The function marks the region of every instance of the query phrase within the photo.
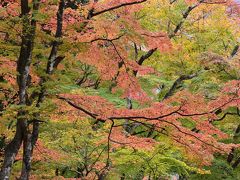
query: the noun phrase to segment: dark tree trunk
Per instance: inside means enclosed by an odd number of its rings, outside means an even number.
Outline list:
[[[190,6],[189,6],[183,14],[182,16],[182,20],[178,23],[172,33],[168,35],[170,39],[174,37],[181,29],[183,25],[183,24],[186,20],[192,11],[196,8],[201,4],[204,3],[204,0],[199,0],[197,3]]]
[[[189,80],[197,76],[199,74],[197,73],[193,73],[195,74],[187,75],[181,75],[173,84],[170,89],[165,95],[163,99],[164,100],[172,96],[177,88],[178,88],[179,84],[180,86],[182,82],[186,80]]]
[[[29,179],[29,177],[31,169],[31,164],[32,154],[33,148],[35,144],[35,142],[33,146],[32,135],[37,133],[35,132],[31,132],[31,130],[29,129],[27,120],[25,120],[25,127],[23,130],[23,156],[22,169],[20,178],[21,180],[25,180]],[[27,73],[23,71],[23,74],[26,73],[28,74],[27,78],[29,79],[29,70],[31,62],[32,56],[32,52],[34,43],[36,28],[36,21],[34,18],[36,12],[37,14],[37,12],[39,8],[39,0],[34,0],[33,3],[33,13],[31,22],[29,19],[27,29],[29,32],[26,36],[26,39],[29,41],[28,44],[26,51],[28,54],[28,60],[26,64],[25,65],[25,69],[28,69]],[[25,101],[24,104],[26,104],[26,98],[27,84],[26,84],[24,97]],[[22,0],[22,3],[26,3],[27,2],[26,0],[23,2]],[[32,131],[37,130],[34,127]],[[20,52],[20,56],[21,58],[21,54]],[[29,30],[30,27],[30,31]]]
[[[146,53],[147,54],[142,55],[138,61],[136,62],[141,66],[145,60],[152,56],[155,51],[157,51],[157,48],[155,48],[150,50]],[[133,70],[133,75],[136,76],[137,76],[138,71],[136,69],[134,72]]]
[[[24,120],[20,120],[20,118],[17,122],[16,127],[16,132],[14,137],[12,141],[6,146],[4,156],[4,160],[0,175],[0,179],[3,180],[8,180],[10,176],[12,166],[15,160],[17,154],[21,146],[23,137],[23,132],[21,131],[25,128],[25,124]]]
[[[232,166],[234,169],[238,167],[240,163],[240,157],[238,157],[233,163],[234,157],[235,159],[234,155],[235,149],[233,148],[229,154],[227,158],[227,161],[229,164],[232,163]],[[235,131],[235,133],[233,139],[235,143],[236,143],[238,136],[239,138],[240,128],[240,124],[239,124]],[[237,108],[237,112],[239,115],[239,111],[238,113],[239,110]]]
[[[232,168],[235,169],[237,168],[240,163],[240,157],[238,157],[236,161],[233,163]]]
[[[59,45],[61,44],[62,30],[63,17],[65,5],[65,2],[66,1],[62,0],[59,3],[59,5],[57,15],[57,27],[55,37],[56,38],[52,43],[52,47],[50,55],[48,61],[46,73],[48,74],[52,74],[54,67],[55,64],[57,60],[57,53]]]
[[[227,161],[229,164],[233,161],[234,157],[234,153],[235,149],[233,148],[229,154],[228,153]]]
[[[33,120],[33,128],[32,132],[27,129],[26,129],[24,137],[24,150],[23,163],[21,177],[22,180],[29,179],[29,177],[31,169],[31,159],[33,152],[34,147],[37,141],[39,134],[39,119],[40,115],[36,113],[36,119]],[[58,60],[57,55],[58,47],[60,43],[59,40],[61,39],[57,39],[53,41],[51,53],[49,57],[47,66],[46,71],[46,73],[50,75],[53,73],[53,69],[57,67],[56,62]],[[64,0],[60,0],[59,6],[57,14],[57,28],[55,38],[61,38],[62,34],[62,30],[63,14],[65,4]],[[36,107],[40,107],[41,102],[42,103],[45,96],[46,90],[41,83],[41,93],[39,94],[38,101]],[[42,83],[46,82],[46,79],[42,78]],[[37,23],[35,22],[34,22],[32,23]]]
[[[32,153],[31,155],[32,150],[31,139],[31,132],[27,129],[29,128],[27,128],[24,133],[23,140],[23,155],[22,170],[20,179],[23,180],[28,180],[29,178],[31,167],[31,161]]]
[[[32,57],[32,53],[34,42],[36,26],[36,22],[34,19],[29,17],[30,8],[27,0],[21,0],[21,14],[23,27],[22,30],[22,40],[20,54],[17,63],[17,70],[18,74],[17,77],[17,81],[19,88],[19,105],[26,105],[27,98],[27,90],[29,83],[30,78],[29,73],[30,66]],[[28,124],[27,120],[23,116],[27,113],[23,110],[19,110],[18,117],[22,117],[17,119],[16,130],[15,136],[11,142],[7,145],[5,149],[4,160],[0,175],[0,179],[7,180],[10,175],[12,166],[23,141],[24,141],[24,152],[26,152],[27,147],[29,139],[26,137],[29,137],[28,133]],[[39,0],[33,0],[33,9],[37,11],[39,4]],[[30,166],[25,163],[26,159],[24,156],[23,161],[23,169]],[[28,175],[27,177],[24,170],[24,176],[21,176],[21,179],[28,179]],[[31,159],[31,156],[27,158]]]
[[[124,125],[123,126],[124,130],[128,133],[131,133],[132,132],[132,128],[129,123],[129,120],[126,119]],[[132,101],[130,97],[127,97],[126,99],[127,105],[127,109],[132,109],[133,108],[132,103]]]

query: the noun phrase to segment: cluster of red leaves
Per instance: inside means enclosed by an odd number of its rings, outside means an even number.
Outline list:
[[[64,155],[60,153],[55,150],[50,149],[45,146],[41,141],[38,141],[36,144],[33,159],[33,161],[51,161],[49,160],[57,161],[62,158],[64,157]],[[16,158],[17,160],[21,160],[22,159],[22,155],[23,154],[19,153]]]
[[[56,104],[58,108],[53,112],[50,115],[50,119],[53,121],[57,121],[66,119],[70,122],[74,122],[78,120],[84,120],[86,117],[85,113],[84,113],[80,111],[76,111],[76,109],[71,106],[66,106],[66,104],[62,103],[61,100],[56,99],[52,101]]]
[[[14,85],[16,84],[15,78],[16,72],[15,68],[16,66],[16,62],[4,57],[1,57],[0,60],[0,76],[2,76],[9,84]]]
[[[19,16],[20,14],[19,2],[16,0],[4,0],[0,2],[0,11],[1,9],[0,18],[3,19],[9,17],[13,16],[11,17]]]
[[[229,6],[228,11],[229,14],[233,19],[236,24],[237,21],[240,26],[240,2],[238,1],[239,2],[233,1],[235,2],[229,2]]]
[[[50,149],[45,146],[41,141],[38,141],[36,144],[34,153],[34,157],[33,155],[35,161],[41,161],[52,160],[57,161],[62,158],[63,158],[64,155],[60,153],[55,150]]]
[[[124,92],[122,96],[124,98],[128,97],[128,98],[137,100],[140,102],[146,102],[150,101],[150,99],[146,93],[142,90],[140,85],[135,77],[131,76],[126,72],[122,71],[124,72],[120,72],[117,78],[117,87],[113,88],[113,92],[117,91],[119,88],[123,90],[124,90]]]
[[[112,46],[104,48],[101,48],[101,46],[107,46],[108,43],[106,42],[102,42],[104,43],[93,43],[91,44],[91,48],[86,52],[88,53],[79,53],[77,57],[77,59],[86,64],[95,66],[100,74],[102,80],[109,80],[113,79],[116,75],[118,71],[118,63],[122,62],[121,61],[120,56],[119,58],[116,52],[117,51],[114,51]]]
[[[142,31],[141,33],[144,37],[145,40],[147,44],[147,46],[149,49],[153,49],[157,48],[159,50],[163,52],[166,52],[172,49],[172,45],[168,38],[167,34],[160,32],[152,32]]]
[[[240,101],[240,88],[239,81],[232,81],[226,85],[221,94],[216,100],[206,102],[202,95],[193,95],[188,92],[180,92],[171,98],[161,103],[154,103],[148,108],[139,109],[115,108],[114,105],[97,96],[86,96],[66,94],[59,95],[66,101],[70,102],[76,106],[78,110],[84,111],[93,118],[106,121],[106,120],[119,121],[126,119],[138,123],[147,125],[148,124],[154,125],[156,131],[163,132],[162,130],[166,130],[167,135],[171,137],[178,144],[182,145],[197,156],[203,158],[202,160],[203,164],[209,164],[214,153],[225,153],[230,152],[233,147],[237,147],[240,145],[232,144],[225,144],[218,141],[229,137],[211,124],[212,120],[217,119],[215,112],[219,109],[225,109],[232,106],[236,106],[239,107]],[[118,141],[126,145],[134,148],[149,147],[154,144],[154,141],[148,139],[144,139],[134,136],[125,137],[122,128],[113,128],[112,133],[112,137],[116,142]],[[196,124],[196,129],[200,132],[196,132],[183,126],[179,120],[182,118],[188,118]],[[175,103],[179,103],[179,105],[171,105]]]
[[[116,109],[113,104],[98,96],[92,96],[68,94],[61,94],[60,97],[70,100],[79,105],[93,114],[101,115],[101,119],[108,119],[114,117],[118,119],[122,118],[135,117],[146,119],[152,119],[164,116],[173,112],[178,116],[187,116],[196,117],[200,116],[213,117],[208,115],[214,114],[214,110],[227,108],[230,106],[239,106],[239,81],[233,81],[228,83],[226,87],[223,90],[221,96],[215,100],[208,102],[204,100],[203,96],[199,95],[193,95],[188,92],[182,91],[178,93],[174,96],[163,102],[157,102],[152,104],[149,108],[139,109],[134,109],[130,110],[125,108],[121,109]],[[180,105],[176,106],[170,104],[177,101]]]
[[[75,35],[73,34],[75,31],[75,27],[79,26],[80,24],[84,22],[84,18],[83,17],[79,15],[79,12],[70,8],[66,8],[68,9],[64,10],[63,21],[63,27],[62,27],[65,34],[67,36],[69,35],[70,38],[73,39],[72,35]],[[47,11],[49,15],[47,19],[44,20],[41,24],[42,29],[47,32],[51,32],[52,34],[56,32],[57,24],[57,17],[54,15],[57,13],[58,7],[57,5],[49,5],[44,8],[40,9],[40,13],[45,14]]]
[[[11,87],[16,88],[16,73],[17,75],[16,68],[16,61],[10,59],[5,57],[0,57],[0,77],[1,75],[3,79],[7,81],[8,85],[9,86],[13,86]],[[40,78],[33,72],[30,73],[31,79],[31,83],[36,84],[38,84],[40,80]]]
[[[112,141],[112,146],[113,148],[117,148],[126,146],[130,147],[134,149],[141,149],[152,150],[154,146],[157,143],[151,138],[140,138],[136,136],[127,135],[123,133],[123,129],[119,127],[115,127],[117,128],[113,128],[110,138],[111,143]]]

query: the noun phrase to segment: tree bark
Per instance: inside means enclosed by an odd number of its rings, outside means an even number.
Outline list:
[[[229,154],[228,153],[227,161],[229,164],[233,161],[234,157],[234,153],[235,149],[233,148]]]
[[[22,171],[20,179],[25,180],[29,179],[31,168],[31,160],[33,152],[34,147],[37,141],[39,134],[39,120],[40,114],[36,114],[36,119],[33,120],[33,127],[32,132],[28,129],[26,129],[24,137],[24,143],[23,145],[24,149],[23,162]],[[61,39],[57,39],[53,41],[52,48],[48,61],[47,67],[46,69],[46,73],[50,75],[53,73],[53,69],[57,67],[56,62],[58,60],[57,55],[58,47],[60,43],[59,40]],[[57,28],[55,38],[61,38],[62,34],[63,13],[64,11],[65,4],[64,0],[59,1],[59,6],[57,14]],[[36,105],[36,107],[40,107],[40,105],[43,101],[46,93],[46,90],[42,85],[45,81],[46,83],[46,79],[42,78],[41,82],[41,93],[39,94],[38,101]],[[37,1],[39,0],[34,0]]]
[[[146,54],[142,55],[138,61],[136,62],[140,65],[142,65],[144,61],[153,55],[153,53],[158,49],[156,48],[152,49],[150,49]],[[135,71],[133,71],[134,76],[136,76],[138,72],[136,69]]]
[[[17,77],[17,81],[19,89],[19,105],[26,105],[26,99],[27,91],[29,83],[29,71],[32,58],[32,53],[34,42],[35,32],[36,28],[36,24],[35,20],[31,19],[29,16],[30,9],[29,5],[28,0],[21,0],[21,4],[22,30],[22,40],[20,54],[17,63],[17,70],[18,74]],[[18,117],[16,127],[16,132],[14,137],[12,141],[6,146],[4,156],[4,161],[1,169],[0,178],[2,180],[8,180],[11,172],[11,169],[17,154],[21,146],[22,142],[25,138],[28,127],[27,120],[23,117],[25,113],[23,109],[18,112]],[[39,0],[35,0],[33,3],[33,8],[38,9]],[[26,140],[24,143],[26,144]]]
[[[31,168],[31,163],[33,147],[35,144],[33,146],[32,141],[32,133],[30,129],[29,128],[28,120],[26,119],[24,125],[25,123],[25,127],[23,130],[23,156],[22,169],[20,178],[21,180],[25,180],[29,179],[30,172]],[[31,21],[29,20],[28,24],[29,24],[27,28],[29,29],[30,28],[29,34],[27,34],[26,39],[29,41],[28,44],[26,51],[28,52],[28,61],[25,66],[25,70],[27,68],[28,70],[27,75],[28,73],[27,79],[29,76],[29,70],[32,58],[32,53],[33,49],[37,23],[34,17],[36,14],[39,8],[39,0],[33,0],[33,13]],[[25,101],[24,104],[26,104],[26,92],[24,97]],[[22,3],[27,3],[27,1],[25,0],[26,1],[22,1]],[[25,91],[27,91],[27,85],[25,88]]]
[[[240,155],[235,161],[234,163],[233,160],[235,157],[235,153],[234,155],[235,149],[236,148],[233,148],[230,153],[229,152],[227,159],[227,161],[230,165],[232,162],[232,165],[233,169],[237,168],[239,166],[240,162]],[[239,138],[240,128],[240,124],[239,124],[235,131],[234,138],[233,136],[233,141],[236,143],[238,136]],[[237,113],[239,116],[239,110],[237,107]]]
[[[238,157],[236,161],[233,163],[232,168],[235,169],[239,166],[240,162],[240,157]]]
[[[182,16],[182,20],[178,23],[172,33],[168,35],[170,39],[174,37],[179,32],[183,25],[183,24],[190,14],[191,12],[192,11],[196,8],[201,4],[204,3],[204,0],[199,0],[197,3],[190,6],[189,6],[183,14]]]
[[[52,46],[51,52],[49,57],[48,60],[47,68],[46,73],[48,74],[52,74],[54,67],[55,61],[57,61],[57,53],[59,45],[61,44],[62,30],[63,17],[65,5],[65,1],[63,0],[61,0],[59,3],[59,5],[57,15],[57,27],[55,37],[56,39],[53,41]]]
[[[32,53],[34,42],[36,27],[36,22],[33,17],[32,20],[28,17],[29,15],[30,9],[28,5],[28,0],[21,0],[21,13],[23,25],[22,36],[22,41],[20,53],[17,63],[17,73],[18,71],[17,81],[19,88],[19,105],[26,105],[26,100],[27,90],[29,82],[29,71],[32,58]],[[23,139],[24,141],[24,150],[26,149],[27,139],[26,140],[28,130],[28,126],[26,118],[20,117],[22,118],[17,119],[16,131],[14,139],[7,145],[5,149],[4,160],[3,165],[1,170],[0,179],[9,179],[10,174],[11,172],[11,168],[13,164],[17,154],[21,146]],[[39,1],[35,0],[33,3],[33,9],[38,10]],[[24,116],[25,112],[23,110],[19,110],[18,116]],[[23,163],[23,167],[25,167],[25,163]],[[23,179],[28,179],[26,178],[20,178]]]
[[[188,75],[183,75],[178,78],[173,84],[170,89],[166,94],[163,99],[164,100],[170,97],[174,94],[174,92],[181,83],[186,80],[189,80],[197,76],[199,74],[195,73],[194,74]]]
[[[20,118],[17,122],[16,127],[16,132],[14,137],[12,141],[6,146],[4,154],[4,160],[1,171],[0,175],[0,179],[3,180],[8,180],[10,176],[12,166],[15,160],[17,154],[21,146],[23,137],[23,132],[22,132],[25,127],[25,125],[24,120],[20,120]]]

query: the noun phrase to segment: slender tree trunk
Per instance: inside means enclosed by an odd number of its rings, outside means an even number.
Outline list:
[[[23,157],[22,170],[20,179],[22,180],[26,180],[29,179],[29,176],[31,168],[31,156],[32,158],[31,154],[32,148],[30,141],[31,141],[31,134],[30,130],[27,129],[29,128],[27,128],[24,133],[23,146]]]
[[[31,131],[27,129],[25,133],[24,140],[24,150],[23,165],[22,169],[21,178],[22,180],[26,180],[30,178],[29,177],[31,169],[31,159],[33,152],[34,147],[37,141],[39,134],[39,120],[40,114],[36,114],[37,118],[33,120],[33,129],[31,133]],[[57,39],[53,41],[52,48],[48,61],[47,67],[46,69],[46,73],[50,75],[54,72],[53,71],[57,57],[57,53],[60,39]],[[64,0],[59,1],[59,6],[57,14],[57,28],[55,38],[61,38],[62,36],[62,29],[63,15],[65,4]],[[47,80],[43,78],[42,77],[41,88],[42,86],[40,95],[39,93],[38,101],[36,105],[36,107],[40,107],[41,102],[42,103],[45,96],[46,90],[42,85]]]
[[[57,57],[57,53],[59,45],[61,44],[62,30],[63,17],[65,5],[65,1],[63,0],[61,0],[59,3],[59,5],[57,15],[57,27],[55,36],[56,40],[53,41],[52,47],[50,55],[48,59],[48,61],[46,73],[48,74],[52,74]]]
[[[126,119],[124,124],[123,127],[127,133],[131,133],[132,129],[132,128],[129,123],[129,120]],[[132,109],[133,108],[132,105],[132,101],[130,97],[127,97],[126,99],[127,105],[127,109]]]
[[[39,132],[39,122],[37,122],[37,118],[35,122],[33,122],[33,126],[32,133],[29,128],[26,128],[24,133],[23,142],[23,151],[24,149],[23,155],[23,159],[22,170],[20,179],[23,180],[28,180],[30,176],[31,166],[31,161],[33,153],[33,150],[38,138]]]
[[[229,152],[227,159],[227,161],[230,165],[232,162],[232,166],[234,169],[238,167],[240,163],[240,156],[233,162],[234,159],[236,154],[235,153],[235,148],[233,148],[230,153]],[[236,144],[236,142],[239,136],[240,130],[240,123],[235,131],[234,138],[233,136],[233,140]],[[239,112],[239,109],[237,109],[237,112]]]
[[[235,169],[239,166],[240,162],[240,157],[238,157],[236,161],[233,163],[232,168]]]
[[[227,157],[227,161],[229,164],[233,161],[234,157],[234,153],[235,149],[233,147],[230,153],[229,153]]]
[[[0,175],[0,180],[8,180],[11,172],[11,169],[17,154],[21,146],[23,137],[23,132],[21,131],[25,128],[24,125],[24,120],[18,120],[16,126],[16,132],[14,137],[12,141],[6,146],[4,154],[4,160]]]
[[[193,78],[199,75],[197,74],[199,73],[192,73],[194,74],[186,75],[181,75],[173,84],[170,89],[165,95],[163,99],[164,100],[170,97],[174,94],[174,92],[183,81],[192,79]]]
[[[29,179],[30,169],[31,171],[31,165],[32,153],[34,145],[32,143],[32,136],[33,132],[29,128],[27,120],[25,120],[25,127],[23,130],[23,156],[22,169],[20,178],[21,180],[25,180]],[[29,40],[28,45],[26,50],[28,54],[28,60],[26,64],[23,68],[28,69],[27,74],[27,79],[29,76],[29,70],[32,58],[32,54],[34,43],[35,36],[36,30],[36,21],[34,18],[36,12],[37,14],[37,12],[39,8],[39,0],[33,0],[33,13],[31,21],[29,19],[28,22],[29,25],[26,27],[29,33],[25,36],[28,42]],[[27,0],[23,0],[22,3],[28,3]],[[24,104],[26,104],[26,93],[25,91],[25,98],[24,96],[25,101]],[[27,90],[27,83],[26,85],[25,90],[26,92]],[[23,71],[23,75],[25,73],[27,73]],[[28,9],[30,8],[28,7],[27,7]]]

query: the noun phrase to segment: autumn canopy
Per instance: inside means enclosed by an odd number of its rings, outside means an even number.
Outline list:
[[[34,179],[63,179],[68,178],[91,179],[154,179],[236,179],[240,178],[240,15],[239,1],[229,0],[74,0],[0,0],[0,167],[0,180],[18,178],[22,180]]]

